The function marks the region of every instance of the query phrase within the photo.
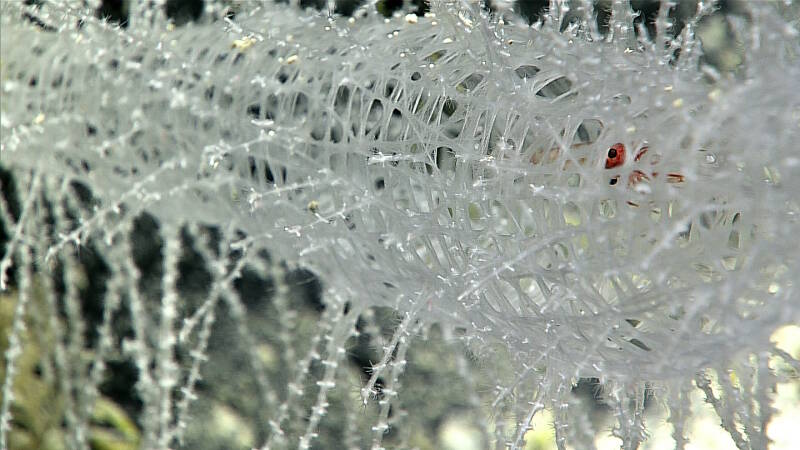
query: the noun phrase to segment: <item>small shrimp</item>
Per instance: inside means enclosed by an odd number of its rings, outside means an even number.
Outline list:
[[[604,165],[605,169],[613,169],[624,165],[626,161],[626,146],[621,143],[617,143],[608,148]],[[656,171],[651,171],[649,175],[644,171],[638,168],[632,170],[628,176],[628,187],[634,187],[638,184],[644,182],[648,182],[660,174]],[[666,176],[666,182],[671,184],[682,183],[685,181],[684,175],[676,172],[669,172]],[[636,154],[633,159],[633,163],[639,163],[648,152],[650,147],[644,145]],[[651,156],[650,161],[650,165],[656,166],[660,161],[660,155],[656,154]],[[618,184],[621,175],[616,175],[609,180],[609,184],[613,186]]]
[[[648,182],[659,175],[658,171],[645,170],[642,166],[649,163],[650,166],[657,166],[661,159],[661,155],[657,153],[651,154],[645,159],[650,147],[645,145],[638,150],[633,158],[634,167],[627,175],[627,187],[632,188],[641,183]],[[609,170],[624,166],[628,157],[626,146],[622,143],[615,143],[607,149],[604,161],[604,169]],[[548,164],[554,163],[560,160],[561,151],[559,147],[553,147],[549,151],[539,150],[533,153],[530,158],[530,162],[535,165]],[[565,159],[562,170],[569,170],[574,162],[581,166],[585,164],[588,159],[584,156],[577,156],[573,159]],[[665,182],[673,184],[685,182],[685,177],[679,172],[668,172]],[[622,177],[621,173],[609,178],[609,184],[613,186],[617,185]],[[588,143],[574,144],[570,149],[574,150],[589,145]]]

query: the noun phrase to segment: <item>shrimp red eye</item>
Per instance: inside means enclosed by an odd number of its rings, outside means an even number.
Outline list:
[[[625,148],[623,144],[617,143],[609,148],[605,162],[605,168],[609,169],[617,167],[623,164],[625,160]]]

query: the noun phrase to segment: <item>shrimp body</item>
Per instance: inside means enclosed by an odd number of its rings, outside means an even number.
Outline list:
[[[604,165],[605,169],[613,169],[624,165],[626,160],[626,148],[624,144],[620,143],[616,143],[610,147],[607,151]],[[658,176],[659,172],[655,171],[651,171],[649,175],[644,171],[638,168],[632,170],[628,176],[628,187],[634,188],[637,184],[648,181]],[[682,183],[686,178],[680,173],[669,172],[666,177],[666,182],[671,183]],[[634,164],[640,163],[647,154],[649,150],[649,146],[643,146],[636,154],[633,159]],[[650,165],[657,165],[661,157],[657,154],[653,154],[649,161]],[[619,176],[615,176],[609,180],[609,185],[616,185],[619,180]]]

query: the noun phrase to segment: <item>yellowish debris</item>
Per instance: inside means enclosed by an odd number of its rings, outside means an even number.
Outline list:
[[[232,48],[237,49],[240,51],[244,51],[246,50],[256,43],[255,39],[251,37],[245,37],[245,38],[234,40],[233,45],[232,43]]]

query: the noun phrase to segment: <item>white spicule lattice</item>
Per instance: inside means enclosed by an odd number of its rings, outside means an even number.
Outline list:
[[[799,363],[768,341],[775,329],[800,320],[797,294],[800,99],[797,21],[782,4],[757,3],[725,20],[742,62],[733,76],[705,63],[695,31],[715,9],[702,3],[677,34],[667,2],[653,18],[657,34],[636,26],[628,3],[614,1],[602,35],[591,2],[553,2],[544,23],[532,27],[508,10],[491,16],[471,3],[434,3],[429,14],[382,18],[368,5],[348,19],[278,5],[243,2],[234,18],[223,20],[220,5],[209,5],[205,20],[179,27],[169,24],[159,3],[132,4],[127,28],[102,22],[83,2],[49,2],[31,7],[13,1],[2,5],[2,167],[6,174],[1,215],[6,237],[2,265],[4,288],[16,297],[4,364],[2,442],[13,434],[14,375],[31,326],[48,328],[48,363],[67,396],[66,424],[71,445],[88,446],[91,415],[110,358],[128,357],[135,364],[143,448],[166,448],[184,442],[201,381],[214,364],[214,327],[230,322],[253,390],[258,447],[322,447],[339,422],[350,446],[405,446],[403,431],[403,378],[409,346],[434,323],[487,359],[494,348],[508,354],[494,402],[495,419],[514,416],[515,425],[485,419],[496,445],[521,445],[530,418],[546,407],[555,411],[557,444],[590,445],[584,409],[572,406],[571,387],[581,378],[599,378],[618,421],[614,431],[630,449],[644,439],[643,406],[648,385],[670,406],[677,445],[683,447],[687,387],[701,387],[739,448],[765,448],[772,387]],[[380,355],[358,389],[371,413],[359,416],[343,405],[353,388],[343,371],[349,341],[376,307],[390,307],[401,317],[387,338],[375,337]],[[240,283],[246,272],[274,281],[274,335],[285,366],[276,374],[264,364]],[[309,267],[325,286],[318,329],[300,334],[297,301],[283,280],[287,267]],[[81,261],[88,251],[103,261],[98,317],[85,317],[85,285],[93,276]],[[206,280],[199,292],[187,293],[187,248]],[[734,370],[738,377],[721,376],[713,388],[708,377]],[[150,267],[140,254],[146,246],[154,249]],[[466,378],[492,369],[459,371]]]

